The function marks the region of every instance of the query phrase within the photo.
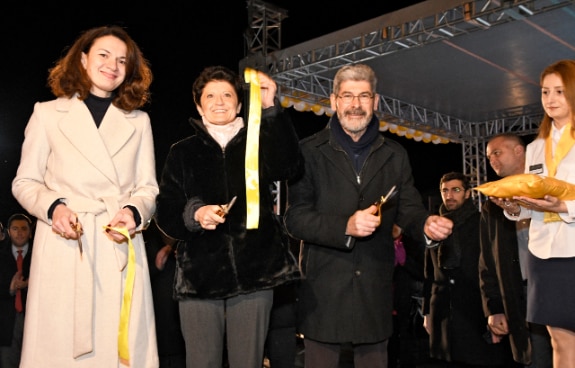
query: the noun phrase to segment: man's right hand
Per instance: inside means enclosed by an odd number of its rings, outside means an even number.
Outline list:
[[[434,241],[440,241],[445,239],[451,234],[453,227],[453,223],[450,219],[436,215],[432,215],[427,218],[424,227],[424,232],[426,236],[430,239]]]
[[[356,211],[349,219],[347,223],[346,231],[346,235],[357,237],[365,237],[371,235],[376,229],[379,226],[380,222],[379,216],[375,215],[377,211],[377,207],[374,205],[372,205],[366,209]]]
[[[488,316],[488,326],[491,331],[495,334],[500,336],[505,335],[509,333],[508,323],[505,314],[501,313]]]

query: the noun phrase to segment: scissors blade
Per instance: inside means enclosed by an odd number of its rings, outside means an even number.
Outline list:
[[[227,214],[235,203],[237,198],[237,196],[234,196],[231,200],[227,205],[225,209],[225,213]]]
[[[234,196],[230,201],[229,203],[224,205],[220,205],[220,210],[218,210],[218,215],[223,217],[227,215],[234,204],[236,202],[237,196]]]
[[[83,254],[83,247],[81,237],[81,233],[78,233],[78,244],[81,257]]]
[[[377,216],[380,218],[380,224],[381,222],[382,210],[382,206],[392,197],[397,193],[396,188],[395,184],[385,196],[381,196],[379,200],[373,204],[377,206],[377,210],[375,214]]]
[[[387,200],[388,200],[392,197],[397,193],[395,184],[386,195],[383,199],[383,203],[387,202]]]
[[[80,253],[81,257],[83,253],[83,247],[81,237],[83,230],[81,225],[78,221],[78,219],[76,216],[76,222],[72,224],[71,223],[72,227],[77,234],[77,239]]]

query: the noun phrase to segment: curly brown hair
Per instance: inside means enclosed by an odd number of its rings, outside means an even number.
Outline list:
[[[81,34],[67,51],[65,55],[56,62],[55,66],[49,69],[48,84],[53,94],[57,97],[71,97],[77,93],[82,101],[89,95],[92,83],[85,69],[81,63],[82,53],[88,53],[95,40],[108,35],[114,36],[125,43],[127,47],[126,64],[126,76],[122,84],[116,89],[112,103],[118,108],[129,111],[139,108],[146,104],[150,98],[149,88],[153,78],[149,63],[144,57],[139,47],[122,27],[114,25],[93,28],[85,31]]]

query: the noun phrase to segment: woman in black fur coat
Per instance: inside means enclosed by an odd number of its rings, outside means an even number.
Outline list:
[[[204,69],[193,85],[193,99],[202,120],[192,121],[197,133],[176,143],[171,147],[163,171],[157,203],[156,221],[160,229],[168,236],[181,240],[177,250],[177,265],[174,294],[179,303],[182,328],[185,341],[187,366],[197,368],[220,367],[225,345],[230,368],[250,368],[262,366],[264,346],[272,304],[274,287],[299,279],[300,274],[297,262],[289,250],[289,243],[280,221],[274,213],[274,197],[271,189],[275,181],[287,180],[298,174],[302,167],[298,139],[288,114],[284,112],[275,96],[277,88],[276,83],[264,73],[256,72],[261,90],[261,121],[259,129],[258,173],[259,199],[248,204],[246,197],[246,149],[248,141],[248,125],[241,115],[243,82],[235,73],[225,67],[215,66]],[[259,213],[256,227],[247,225],[247,211]],[[234,196],[236,200],[233,206],[228,205]]]

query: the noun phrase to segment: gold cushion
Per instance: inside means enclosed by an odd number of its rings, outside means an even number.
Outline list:
[[[499,180],[485,183],[478,186],[473,189],[478,191],[487,196],[502,198],[509,198],[515,196],[523,196],[533,198],[543,198],[546,194],[565,200],[570,200],[575,199],[575,185],[559,179],[541,176],[534,174],[518,174],[505,177]]]

